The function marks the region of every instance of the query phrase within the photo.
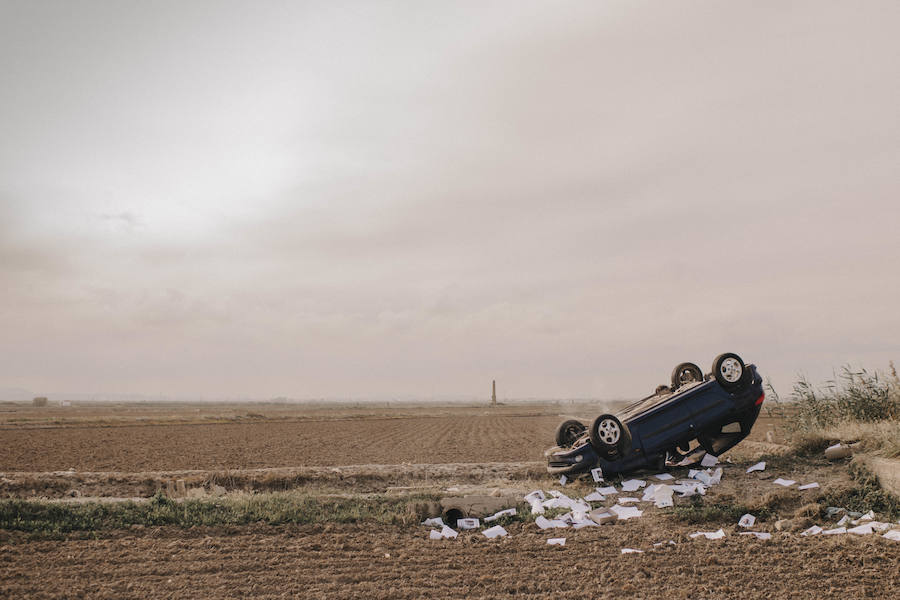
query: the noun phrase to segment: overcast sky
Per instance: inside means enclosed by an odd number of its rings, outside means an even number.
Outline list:
[[[797,371],[823,380],[844,362],[882,369],[900,354],[900,2],[851,2],[611,2],[122,2],[0,1],[0,385],[53,394],[66,391],[257,397],[488,397],[495,377],[501,397],[634,397],[653,390],[679,361],[692,360],[708,370],[716,353],[733,350],[756,364],[785,394]]]

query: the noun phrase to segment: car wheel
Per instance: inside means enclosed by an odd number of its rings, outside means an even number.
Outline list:
[[[577,420],[572,419],[562,422],[557,429],[555,437],[556,444],[561,447],[568,447],[572,446],[587,428],[584,424]]]
[[[716,380],[722,387],[728,391],[734,391],[744,386],[747,380],[748,372],[742,359],[737,355],[733,353],[720,354],[713,362],[712,371]]]
[[[685,362],[676,366],[672,373],[671,380],[671,385],[673,391],[685,384],[692,382],[703,382],[703,374],[700,368],[695,363]]]
[[[608,460],[615,460],[621,457],[630,445],[631,441],[630,433],[625,425],[616,417],[610,414],[602,414],[594,420],[589,431],[591,443],[600,455]]]

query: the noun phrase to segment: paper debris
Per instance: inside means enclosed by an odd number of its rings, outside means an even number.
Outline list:
[[[588,514],[589,518],[599,525],[615,521],[618,517],[616,515],[610,512],[605,509],[597,509],[592,511]]]
[[[422,525],[428,526],[439,527],[443,527],[444,525],[441,517],[436,517],[434,518],[429,518],[422,522]]]
[[[599,526],[599,524],[591,519],[587,518],[582,519],[574,520],[572,524],[573,529],[579,529],[585,527],[590,527]]]
[[[623,506],[617,504],[609,508],[609,511],[617,516],[620,521],[643,516],[643,512],[635,507]]]
[[[457,528],[464,530],[469,530],[478,528],[480,525],[479,519],[475,518],[463,518],[457,520]]]
[[[797,488],[800,490],[805,490],[818,488],[820,487],[818,482],[815,482],[803,485],[802,485]]]
[[[752,535],[761,540],[768,540],[772,537],[771,533],[765,532],[740,532],[739,535]]]
[[[867,524],[872,527],[874,531],[883,531],[892,528],[893,524],[884,522],[872,521]]]
[[[706,467],[712,467],[718,464],[718,457],[711,454],[707,453],[701,461],[701,466]]]
[[[498,525],[482,531],[483,535],[488,538],[491,539],[499,537],[505,537],[508,533],[502,526]]]
[[[483,519],[484,522],[491,522],[505,516],[515,516],[517,512],[515,508],[508,509],[502,510],[494,514]]]
[[[695,479],[699,481],[708,486],[712,484],[712,478],[710,474],[704,471],[695,471],[693,477]]]
[[[564,528],[568,527],[567,523],[563,520],[557,519],[550,520],[541,515],[536,518],[535,523],[540,529],[555,528]]]
[[[449,539],[457,537],[458,533],[448,526],[444,525],[440,531],[436,530],[431,530],[429,533],[429,538],[433,540],[444,539]]]
[[[854,523],[855,524],[861,522],[874,520],[874,512],[871,510],[866,513],[858,518]]]
[[[660,481],[662,481],[673,480],[674,478],[671,474],[667,473],[661,473],[659,474],[653,475],[652,477]]]
[[[886,532],[882,537],[895,541],[900,541],[900,530],[896,529]]]
[[[788,480],[780,478],[778,478],[772,482],[775,483],[773,484],[780,485],[786,487],[790,487],[796,483],[796,481],[792,480]]]
[[[706,487],[701,482],[695,481],[690,481],[686,483],[679,483],[672,487],[673,491],[679,494],[682,498],[694,496],[695,494],[705,495],[706,491]]]
[[[756,521],[756,517],[751,514],[745,514],[739,519],[738,525],[743,528],[748,528],[754,526]]]
[[[643,551],[638,549],[626,548],[622,548],[621,550],[621,554],[639,553],[643,553]]]
[[[667,542],[658,542],[653,544],[653,547],[661,547],[665,545],[676,545],[676,543],[674,540],[670,540]]]
[[[542,502],[547,498],[542,490],[535,490],[524,496],[524,500],[529,503],[533,503],[535,501]]]
[[[646,481],[633,479],[623,482],[622,486],[622,490],[626,492],[633,492],[637,490],[646,486]]]
[[[709,540],[721,539],[725,537],[724,529],[720,529],[714,532],[700,532],[700,531],[690,534],[689,537],[693,539],[702,536]]]
[[[766,463],[767,462],[763,461],[755,464],[750,467],[746,470],[746,473],[750,473],[756,471],[764,471],[766,467]]]
[[[710,478],[709,485],[715,485],[720,484],[723,473],[723,468],[717,468],[712,474]]]
[[[596,491],[591,493],[584,497],[584,500],[590,502],[602,502],[606,499],[604,495]]]
[[[863,535],[872,534],[874,530],[870,524],[864,524],[848,529],[847,528],[847,533],[851,533],[859,535]]]
[[[632,497],[620,497],[617,502],[620,504],[635,503],[639,502],[641,500],[640,499]]]
[[[429,538],[432,540],[438,540],[443,539],[443,536],[442,536],[440,531],[436,530],[430,530],[429,534]]]
[[[824,535],[830,535],[843,534],[847,533],[847,531],[845,527],[840,527],[832,529],[822,531],[823,536]]]
[[[531,514],[544,514],[545,510],[541,502],[536,500],[531,503]]]
[[[561,475],[559,481],[559,482],[561,486],[565,486],[568,480],[566,476],[567,475]]]
[[[819,526],[815,525],[800,533],[801,536],[808,536],[815,535],[819,534],[823,532],[823,528]]]
[[[619,493],[614,486],[608,486],[606,487],[602,487],[596,488],[597,492],[604,495],[611,495]]]
[[[547,539],[547,544],[550,545],[554,545],[565,546],[566,540],[566,538],[551,538]]]
[[[603,477],[602,468],[598,467],[590,470],[592,477],[595,482],[603,482]]]
[[[844,515],[837,523],[838,528],[847,524],[851,521],[850,517],[848,515]]]
[[[653,500],[657,508],[665,508],[674,506],[674,502],[673,497],[674,491],[673,487],[665,484],[660,484],[654,487]]]

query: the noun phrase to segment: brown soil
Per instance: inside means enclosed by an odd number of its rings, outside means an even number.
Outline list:
[[[553,533],[539,532],[534,525],[511,524],[509,538],[491,541],[476,533],[464,532],[457,540],[428,541],[427,529],[369,525],[228,530],[151,530],[94,540],[36,541],[0,545],[0,596],[12,598],[168,598],[172,597],[335,598],[637,598],[893,598],[900,583],[900,544],[871,535],[807,538],[782,533],[766,543],[735,534],[718,541],[688,540],[689,527],[672,525],[662,532],[654,522],[637,520],[598,528]],[[566,536],[566,547],[546,546],[546,537]],[[678,544],[653,550],[652,542],[674,539]],[[645,549],[645,554],[619,554],[622,547]]]

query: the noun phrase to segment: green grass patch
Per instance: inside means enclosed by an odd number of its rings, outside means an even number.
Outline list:
[[[900,500],[881,488],[875,475],[864,466],[854,462],[849,465],[850,474],[855,484],[850,487],[830,491],[820,497],[819,502],[824,505],[845,508],[851,511],[864,512],[872,510],[881,517],[894,521],[900,516]]]
[[[736,523],[744,514],[751,513],[763,522],[773,515],[767,507],[750,507],[746,505],[716,502],[706,502],[700,497],[694,496],[690,503],[676,505],[671,514],[676,520],[692,524],[715,523]]]

